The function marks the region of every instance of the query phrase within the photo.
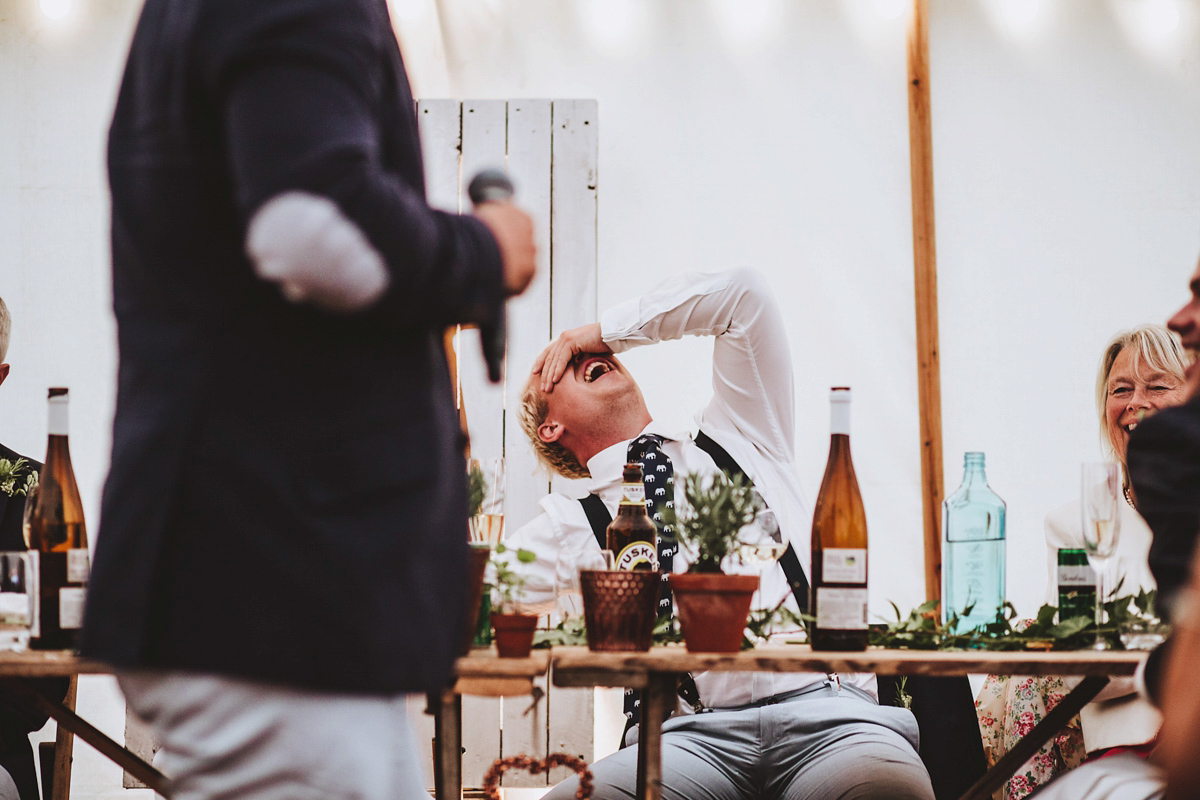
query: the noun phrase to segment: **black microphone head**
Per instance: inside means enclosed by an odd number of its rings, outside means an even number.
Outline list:
[[[474,205],[479,205],[485,202],[507,202],[514,196],[514,188],[512,182],[502,170],[494,169],[485,169],[476,174],[472,179],[468,187],[468,194],[471,201]]]

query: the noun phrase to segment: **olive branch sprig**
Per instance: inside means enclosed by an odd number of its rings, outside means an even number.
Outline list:
[[[28,460],[20,457],[14,461],[7,459],[0,458],[0,491],[11,497],[19,495],[26,496],[38,485],[39,475],[37,471],[30,468]]]

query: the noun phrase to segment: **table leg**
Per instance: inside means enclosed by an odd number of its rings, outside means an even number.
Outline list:
[[[662,723],[668,713],[676,704],[676,688],[678,676],[672,673],[649,673],[647,686],[642,690],[641,707],[641,720],[638,743],[636,800],[660,800],[662,791],[662,751],[661,747]]]
[[[1108,684],[1109,678],[1105,676],[1087,676],[1070,692],[1025,736],[1021,739],[1003,756],[964,794],[960,800],[986,800],[1015,774],[1016,770],[1040,750],[1042,746],[1054,736],[1088,703]]]
[[[53,788],[51,800],[69,800],[73,755],[74,735],[65,725],[57,725],[53,774]],[[70,676],[68,689],[63,701],[63,707],[71,712],[75,710],[77,694],[78,676]]]
[[[435,789],[436,800],[461,800],[462,791],[461,704],[461,696],[449,689],[439,694],[428,694],[428,711],[435,717],[435,749],[434,753]]]

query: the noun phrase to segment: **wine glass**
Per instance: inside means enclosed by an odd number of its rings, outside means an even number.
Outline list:
[[[505,482],[505,471],[504,460],[501,456],[476,460],[472,460],[471,467],[480,469],[484,478],[484,493],[479,513],[470,520],[470,542],[477,544],[484,544],[494,546],[502,538],[504,522]]]
[[[764,508],[758,514],[754,522],[744,528],[740,534],[741,539],[737,554],[741,563],[745,565],[755,565],[778,561],[788,546],[784,540],[775,514],[769,509]]]
[[[1088,560],[1097,576],[1095,617],[1096,629],[1096,639],[1092,650],[1109,650],[1108,642],[1101,636],[1100,628],[1103,615],[1103,602],[1106,595],[1105,580],[1109,561],[1115,552],[1119,538],[1119,505],[1122,494],[1122,485],[1119,465],[1113,462],[1083,463],[1081,474],[1083,541]]]

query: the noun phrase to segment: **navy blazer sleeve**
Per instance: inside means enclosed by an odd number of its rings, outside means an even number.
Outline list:
[[[290,0],[281,4],[231,1],[207,3],[197,29],[202,43],[199,82],[217,105],[238,210],[244,226],[264,202],[284,192],[300,191],[332,199],[382,256],[391,278],[387,292],[365,312],[411,328],[490,320],[503,300],[502,260],[493,236],[478,219],[430,209],[425,198],[412,103],[385,4],[376,0]],[[382,129],[415,132],[392,142],[381,139]],[[388,125],[380,115],[409,114],[408,124]],[[408,106],[397,110],[383,99],[400,92]],[[409,178],[382,165],[399,161],[408,167]],[[394,63],[394,71],[379,66]]]

